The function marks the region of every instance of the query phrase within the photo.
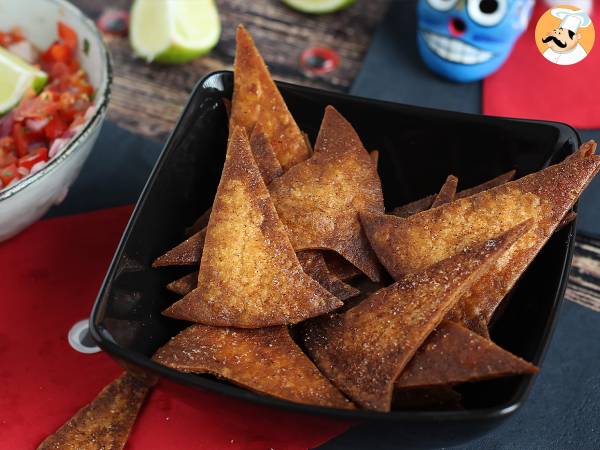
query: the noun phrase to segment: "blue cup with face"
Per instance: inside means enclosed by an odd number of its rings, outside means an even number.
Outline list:
[[[419,50],[424,63],[435,73],[451,80],[459,82],[468,82],[480,80],[497,70],[507,59],[517,39],[527,27],[530,19],[534,0],[419,0],[417,9],[418,21],[417,37]]]

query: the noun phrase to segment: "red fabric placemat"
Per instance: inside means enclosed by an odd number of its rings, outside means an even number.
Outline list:
[[[548,61],[539,53],[534,40],[535,27],[539,18],[549,8],[541,2],[536,6],[528,29],[518,41],[504,66],[496,73],[484,80],[482,98],[484,114],[491,115],[547,120],[565,122],[577,128],[589,129],[600,128],[600,91],[597,87],[597,83],[600,78],[600,45],[596,38],[596,45],[584,60],[576,64],[568,66],[559,66]],[[600,27],[600,5],[596,5],[591,17],[594,24]]]
[[[34,448],[48,435],[52,433],[122,371],[104,352],[90,355],[78,353],[67,343],[67,333],[74,323],[87,317],[131,211],[131,207],[120,207],[90,213],[51,219],[38,223],[15,238],[0,245],[1,276],[0,309],[0,449],[16,450]],[[153,391],[141,413],[128,444],[127,449],[261,449],[266,448],[289,449],[303,449],[317,446],[347,429],[349,423],[260,406],[208,392],[201,392],[163,381]]]

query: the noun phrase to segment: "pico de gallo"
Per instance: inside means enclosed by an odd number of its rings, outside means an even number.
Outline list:
[[[0,190],[12,185],[31,174],[41,170],[51,158],[55,158],[83,125],[92,112],[94,89],[77,59],[78,37],[75,31],[64,23],[58,22],[58,39],[43,51],[37,51],[18,28],[5,32],[0,32],[0,45],[30,63],[37,66],[47,74],[48,80],[44,88],[38,94],[31,88],[13,109],[0,117]]]

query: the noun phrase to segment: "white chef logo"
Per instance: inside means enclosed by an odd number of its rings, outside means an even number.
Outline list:
[[[566,6],[551,9],[540,18],[535,32],[538,47],[547,60],[557,65],[571,65],[582,61],[588,54],[593,44],[594,36],[593,25],[589,16],[585,11]],[[588,29],[591,33],[587,33]]]

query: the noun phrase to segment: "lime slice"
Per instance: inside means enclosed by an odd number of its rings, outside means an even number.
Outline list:
[[[47,75],[37,68],[29,64],[0,46],[0,115],[4,114],[17,105],[28,89],[33,88],[37,94],[47,82]]]
[[[209,52],[218,42],[221,31],[220,19],[215,5],[214,0],[135,0],[131,12],[130,38],[131,44],[136,54],[150,62],[154,61],[174,64],[187,62]]]
[[[356,0],[282,0],[287,6],[305,13],[316,14],[322,14],[334,12],[342,9],[352,4]]]

